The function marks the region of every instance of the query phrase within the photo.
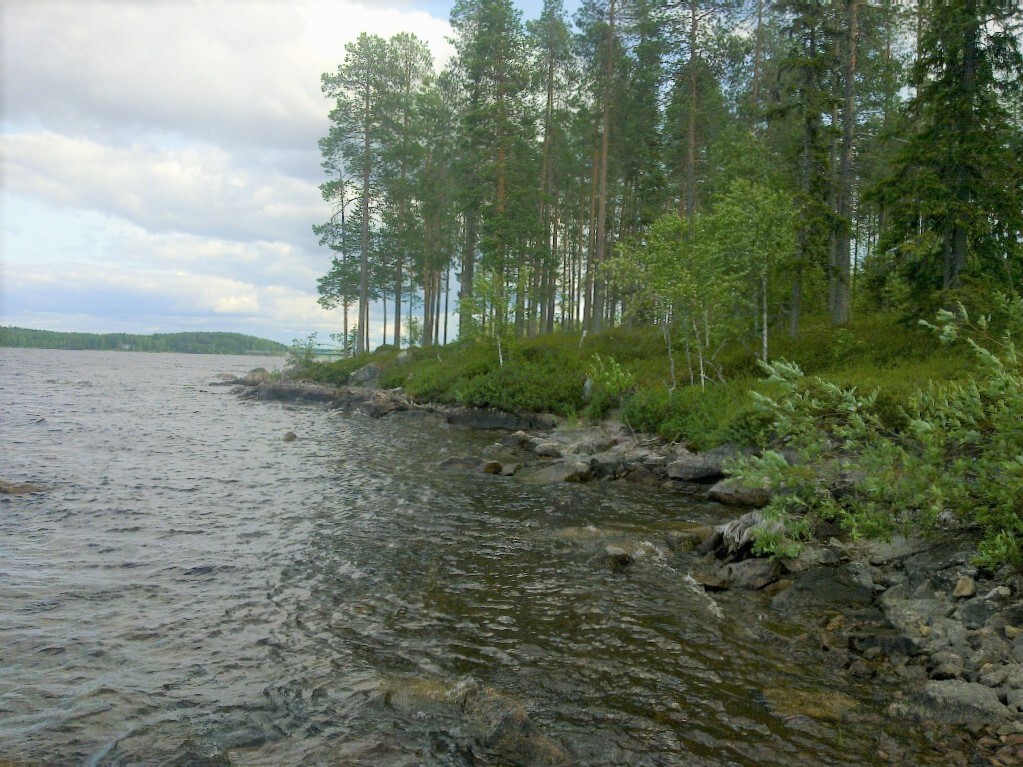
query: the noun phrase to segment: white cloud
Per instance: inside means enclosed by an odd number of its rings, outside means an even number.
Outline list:
[[[326,131],[329,106],[319,91],[321,72],[334,71],[343,58],[345,43],[364,31],[385,36],[408,30],[428,41],[439,63],[450,55],[448,22],[394,0],[369,5],[347,0],[15,0],[2,4],[3,133],[0,137],[3,214],[0,320],[19,325],[33,318],[59,329],[103,330],[104,320],[122,329],[238,329],[288,340],[314,329],[324,334],[338,329],[339,318],[316,305],[316,278],[326,270],[330,255],[317,247],[310,227],[329,215],[316,187],[322,179],[316,142]]]

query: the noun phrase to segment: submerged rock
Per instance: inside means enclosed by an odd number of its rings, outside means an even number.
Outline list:
[[[45,488],[31,483],[14,483],[0,480],[0,494],[5,495],[18,495],[45,492]]]
[[[298,436],[293,431],[289,431],[283,435],[283,441],[287,442],[291,442],[297,440]]]
[[[532,468],[519,472],[519,476],[528,481],[541,484],[552,484],[562,482],[583,482],[588,481],[593,477],[588,463],[577,461],[559,461],[557,462],[536,468]]]

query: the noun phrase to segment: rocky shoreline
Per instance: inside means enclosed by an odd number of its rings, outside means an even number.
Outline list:
[[[797,558],[775,560],[753,557],[749,529],[762,521],[757,510],[770,500],[766,490],[739,486],[726,476],[725,461],[744,452],[732,445],[701,453],[632,432],[620,423],[571,428],[544,414],[517,414],[413,402],[400,390],[374,389],[372,374],[352,386],[334,387],[277,379],[259,368],[242,378],[223,375],[217,383],[234,386],[240,396],[257,400],[310,402],[378,418],[396,414],[430,414],[454,425],[508,431],[480,455],[448,458],[441,465],[452,469],[511,476],[526,482],[636,482],[739,508],[733,519],[715,527],[697,527],[668,533],[663,545],[675,556],[684,559],[696,582],[708,591],[743,589],[761,593],[775,612],[812,626],[836,667],[855,678],[896,683],[901,691],[886,713],[919,728],[931,723],[960,728],[973,755],[950,754],[950,764],[1023,766],[1023,576],[1006,570],[987,574],[970,564],[976,548],[967,531],[949,531],[939,540],[898,538],[886,543],[842,540],[838,530],[819,529]],[[624,572],[634,563],[635,551],[609,544],[593,561]],[[879,758],[891,762],[899,756],[879,750]]]

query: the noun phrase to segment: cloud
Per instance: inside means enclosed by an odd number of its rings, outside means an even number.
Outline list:
[[[75,138],[48,132],[34,132],[0,136],[0,150],[6,158],[5,185],[9,191],[51,204],[104,211],[155,232],[180,232],[248,241],[282,239],[311,241],[310,225],[330,215],[315,186],[271,169],[259,174],[237,163],[237,157],[215,146],[199,144],[176,150],[149,147],[144,145],[111,146],[86,138]]]
[[[313,147],[326,130],[328,108],[320,90],[320,73],[334,70],[343,59],[344,44],[364,30],[386,36],[406,30],[425,38],[443,58],[450,52],[448,23],[422,12],[349,2],[283,2],[275,0],[236,2],[85,0],[34,0],[5,6],[5,114],[7,121],[45,125],[69,134],[100,135],[130,141],[138,132],[168,132],[225,145],[243,144],[277,148]]]
[[[106,322],[123,329],[240,329],[289,341],[310,331],[335,332],[341,321],[315,304],[316,278],[326,270],[330,254],[317,247],[310,227],[330,215],[316,187],[323,180],[316,141],[327,132],[329,106],[319,91],[321,72],[334,71],[344,58],[344,45],[363,31],[388,36],[407,30],[428,41],[439,63],[451,55],[448,22],[400,0],[366,3],[344,0],[22,0],[2,6],[3,133],[0,137],[2,240],[0,319],[22,325],[33,319],[55,329],[103,330]]]

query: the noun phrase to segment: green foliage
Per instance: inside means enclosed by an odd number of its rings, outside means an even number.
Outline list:
[[[974,373],[960,380],[928,384],[909,396],[904,411],[904,429],[891,431],[878,414],[876,392],[865,396],[817,377],[805,378],[798,366],[780,361],[765,367],[781,395],[771,397],[754,393],[757,408],[771,417],[775,439],[800,455],[795,467],[777,454],[768,459],[742,459],[731,468],[742,480],[770,487],[775,493],[766,513],[789,529],[799,516],[810,511],[821,518],[838,520],[853,536],[884,536],[896,529],[930,531],[951,521],[980,530],[982,538],[979,561],[990,566],[1005,563],[1023,565],[1019,544],[1023,531],[1023,429],[1019,428],[1023,405],[1023,368],[1009,329],[999,337],[988,335],[990,324],[985,318],[971,324],[964,307],[957,312],[941,311],[932,329],[948,344],[965,335],[978,363]],[[1023,318],[1023,299],[1003,302],[1008,316]],[[1016,321],[1014,330],[1023,329],[1023,321]]]
[[[313,332],[304,339],[294,339],[288,353],[285,367],[293,373],[304,369],[314,363],[317,333]]]
[[[594,354],[587,370],[587,377],[590,382],[590,390],[587,405],[587,414],[590,418],[599,419],[605,416],[609,410],[620,405],[623,399],[635,386],[635,377],[612,357],[604,359],[598,354]]]

